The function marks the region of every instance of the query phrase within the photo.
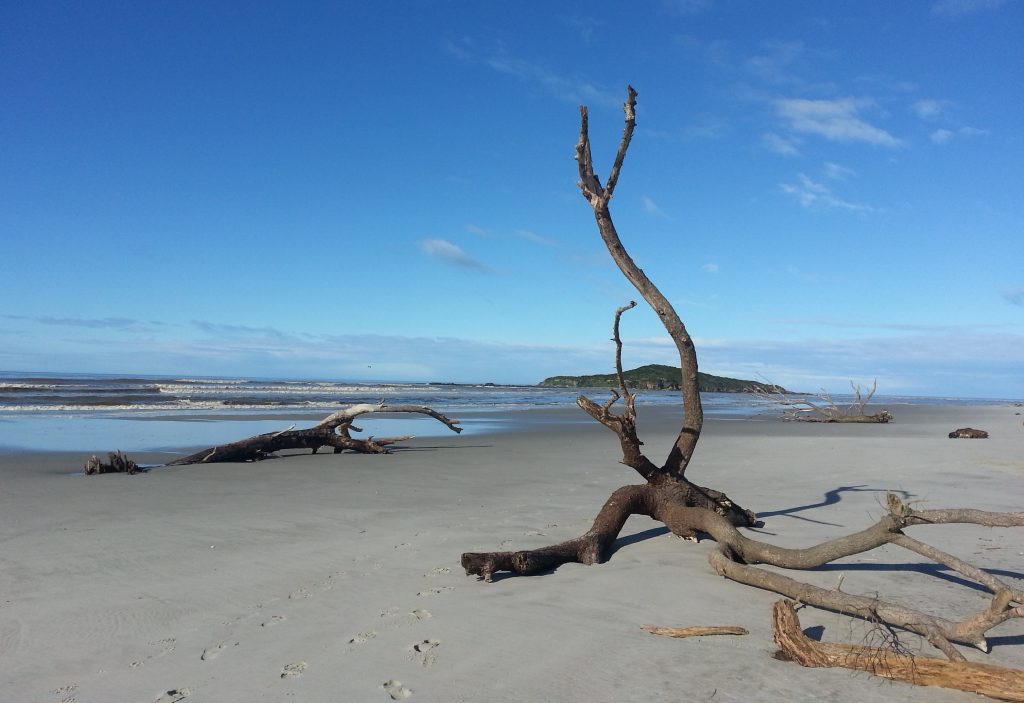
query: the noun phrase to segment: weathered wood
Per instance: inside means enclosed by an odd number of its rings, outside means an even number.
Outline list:
[[[592,206],[600,233],[615,263],[656,312],[676,345],[681,360],[684,415],[683,426],[663,465],[658,466],[644,455],[636,431],[635,397],[625,383],[621,366],[620,317],[632,304],[616,309],[613,331],[618,388],[612,390],[612,398],[602,406],[582,395],[576,403],[596,420],[616,433],[623,451],[622,463],[636,470],[647,483],[622,487],[610,496],[585,534],[558,544],[527,551],[464,553],[461,560],[466,572],[490,581],[499,570],[525,576],[548,571],[564,563],[596,564],[604,560],[629,516],[642,514],[665,524],[673,534],[693,540],[706,533],[718,543],[708,556],[714,571],[737,582],[773,591],[816,606],[921,634],[952,661],[965,660],[952,643],[959,642],[988,652],[987,631],[1008,620],[1024,617],[1024,592],[1009,587],[994,576],[904,534],[904,529],[920,525],[964,523],[998,527],[1024,526],[1024,512],[996,513],[970,509],[914,510],[894,495],[888,496],[888,513],[874,525],[849,535],[801,549],[783,548],[746,537],[736,527],[756,525],[756,515],[738,506],[723,493],[695,485],[684,476],[702,427],[702,413],[696,379],[696,356],[692,341],[671,305],[629,257],[613,225],[608,207],[635,124],[636,92],[630,87],[625,107],[626,124],[611,177],[604,187],[593,170],[586,107],[581,107],[581,128],[576,150],[581,192]],[[881,600],[813,586],[756,566],[760,563],[786,569],[810,569],[888,544],[901,546],[940,562],[987,587],[994,595],[983,609],[960,620],[945,619]],[[887,422],[892,416],[886,411],[866,416],[864,408],[875,392],[875,384],[866,396],[854,385],[855,402],[849,409],[840,409],[825,392],[828,408],[806,403],[827,422]],[[620,398],[626,407],[618,414],[611,409]]]
[[[976,693],[998,700],[1024,702],[1024,671],[991,665],[961,661],[953,661],[913,655],[897,646],[883,648],[816,642],[802,632],[792,601],[780,600],[773,606],[773,634],[780,653],[777,658],[793,661],[805,667],[838,667],[865,671],[877,676],[919,685],[949,688]]]
[[[257,435],[234,442],[207,448],[169,462],[164,466],[173,466],[227,462],[243,462],[258,461],[274,457],[277,451],[308,449],[315,454],[322,447],[331,447],[336,454],[346,450],[360,453],[387,454],[393,444],[414,438],[414,435],[380,438],[352,438],[349,430],[360,431],[351,424],[358,417],[373,413],[411,413],[428,415],[445,425],[454,432],[461,433],[462,429],[457,422],[428,407],[409,405],[386,405],[382,403],[353,405],[333,413],[311,428],[303,429],[290,429]],[[134,473],[138,466],[119,451],[115,462],[115,454],[110,454],[111,466],[105,465],[94,455],[86,464],[85,470],[87,474],[123,471]],[[135,467],[130,472],[125,466]]]
[[[983,430],[968,427],[966,428],[960,428],[948,434],[948,438],[959,438],[982,439],[988,438],[989,436],[988,432]]]
[[[674,638],[684,638],[721,635],[749,635],[749,630],[739,626],[705,626],[675,627],[666,627],[651,625],[644,625],[640,628],[651,634]]]

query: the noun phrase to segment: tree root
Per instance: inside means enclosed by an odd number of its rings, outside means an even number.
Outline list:
[[[792,601],[780,600],[773,605],[773,630],[775,642],[780,649],[777,658],[796,662],[805,667],[838,667],[866,671],[874,675],[918,685],[943,687],[976,693],[1004,701],[1024,701],[1024,671],[991,665],[914,656],[896,647],[882,648],[815,642],[803,633]]]

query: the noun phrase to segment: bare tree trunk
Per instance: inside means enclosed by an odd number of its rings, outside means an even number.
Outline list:
[[[966,523],[998,527],[1024,526],[1024,513],[996,513],[967,509],[915,511],[890,494],[887,515],[863,531],[803,549],[786,549],[748,538],[736,528],[757,524],[755,514],[738,506],[723,493],[695,485],[684,476],[701,432],[703,417],[697,383],[697,360],[692,340],[672,306],[633,261],[620,242],[608,208],[635,125],[636,92],[630,87],[624,108],[626,125],[607,184],[603,186],[592,168],[587,109],[581,106],[581,131],[576,150],[581,190],[593,209],[599,231],[615,263],[662,320],[680,355],[684,421],[664,464],[658,466],[643,454],[636,430],[635,399],[623,380],[619,328],[620,316],[636,303],[616,309],[613,327],[618,388],[612,390],[612,398],[602,405],[580,395],[577,405],[618,436],[623,454],[622,463],[636,470],[647,483],[621,487],[608,498],[585,535],[554,545],[532,550],[462,554],[464,570],[487,581],[499,570],[527,576],[546,571],[565,563],[601,563],[630,515],[646,515],[665,524],[675,534],[695,541],[699,534],[708,534],[718,543],[708,556],[713,569],[726,578],[779,593],[805,603],[921,634],[953,661],[965,660],[951,642],[963,643],[988,652],[985,632],[1007,620],[1024,617],[1024,594],[978,568],[905,535],[902,530],[916,525]],[[886,544],[898,545],[939,562],[988,588],[994,595],[985,609],[958,622],[878,600],[820,588],[756,566],[761,564],[790,569],[812,569],[846,556],[862,553]],[[854,387],[859,415],[868,400]],[[610,410],[620,398],[626,407],[619,415]]]

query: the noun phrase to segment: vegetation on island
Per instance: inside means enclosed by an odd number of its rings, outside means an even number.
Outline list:
[[[631,388],[643,390],[680,390],[681,376],[681,368],[660,364],[650,364],[623,372],[623,377]],[[732,393],[751,392],[771,393],[788,392],[775,385],[753,381],[719,376],[698,372],[698,383],[700,392]],[[541,387],[573,387],[577,388],[612,387],[619,385],[615,373],[573,376],[554,376],[545,379],[538,384]]]

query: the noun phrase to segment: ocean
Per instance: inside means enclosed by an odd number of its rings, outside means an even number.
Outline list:
[[[608,397],[606,389],[547,388],[488,384],[351,382],[346,381],[82,374],[0,373],[0,451],[168,451],[173,448],[209,446],[284,428],[293,422],[301,428],[342,407],[359,403],[409,404],[426,406],[460,420],[467,433],[503,429],[515,414],[494,412],[521,409],[571,407],[581,391],[599,402]],[[441,437],[452,434],[441,424],[429,418],[409,415],[392,418],[363,417],[357,423],[366,433],[378,436],[411,434]],[[778,410],[772,404],[749,394],[702,393],[705,415],[749,417]],[[943,404],[1000,404],[1008,401],[953,398],[923,398],[888,396],[876,400],[891,405],[914,403]],[[640,391],[638,405],[679,405],[679,392]],[[580,421],[590,421],[581,411]],[[849,397],[835,396],[840,403]]]

